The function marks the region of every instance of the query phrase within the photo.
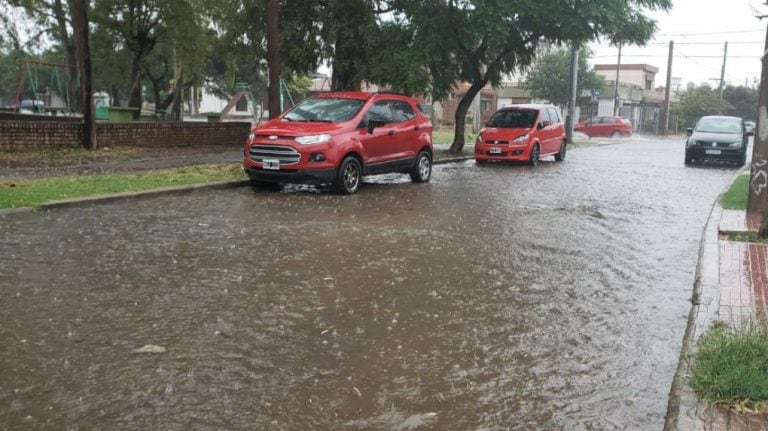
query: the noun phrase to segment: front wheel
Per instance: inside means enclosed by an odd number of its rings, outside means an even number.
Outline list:
[[[612,138],[617,139],[623,137],[622,133],[619,131],[614,131],[611,135]]]
[[[430,154],[426,151],[421,151],[418,156],[414,167],[409,174],[413,182],[418,183],[422,183],[427,182],[430,180],[432,169],[432,162]]]
[[[559,153],[555,154],[555,160],[559,162],[564,161],[566,156],[566,143],[565,141],[561,142]]]
[[[537,166],[539,163],[539,159],[540,151],[539,144],[534,144],[531,150],[529,162],[532,166]]]
[[[358,160],[355,157],[349,156],[342,161],[333,184],[334,189],[338,192],[345,195],[353,194],[357,192],[361,183],[362,173],[362,169]]]
[[[687,151],[686,151],[685,155],[685,159],[684,161],[686,166],[691,165],[693,162],[693,160],[691,156],[689,155]]]

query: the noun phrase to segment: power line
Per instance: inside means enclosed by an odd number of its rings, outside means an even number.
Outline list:
[[[722,45],[723,43],[722,41],[714,42],[679,42],[675,41],[675,45]],[[729,44],[764,44],[766,41],[737,41],[735,42],[729,41]],[[650,43],[647,45],[660,46],[668,46],[669,41],[665,42],[658,42]]]
[[[756,30],[746,30],[730,31],[714,32],[692,33],[668,34],[658,34],[655,36],[666,36],[664,37],[673,36],[687,37],[690,36],[702,36],[718,34],[731,34],[752,33],[761,32],[761,33],[765,31],[765,29],[758,29]]]

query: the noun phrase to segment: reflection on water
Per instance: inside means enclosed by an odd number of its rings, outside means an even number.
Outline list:
[[[660,429],[687,315],[699,236],[712,202],[734,174],[732,169],[684,169],[681,142],[641,142],[570,151],[567,163],[544,163],[537,168],[503,165],[476,166],[471,162],[436,167],[432,183],[417,185],[397,176],[370,177],[358,195],[344,197],[290,187],[280,192],[246,188],[160,197],[0,219],[0,347],[0,423],[12,428],[232,429]],[[165,353],[136,353],[145,344],[165,347]]]

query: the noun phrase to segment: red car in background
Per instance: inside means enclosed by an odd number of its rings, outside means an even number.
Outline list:
[[[633,132],[633,127],[630,121],[617,116],[597,116],[578,123],[574,125],[574,130],[585,134],[591,137],[611,137],[616,138],[630,136]]]
[[[561,161],[565,159],[566,151],[566,139],[563,121],[560,112],[553,105],[525,104],[520,104],[498,110],[479,133],[475,145],[475,151],[474,156],[476,163],[481,164],[494,160],[515,161],[523,161],[535,166],[541,157],[553,155],[556,161]]]

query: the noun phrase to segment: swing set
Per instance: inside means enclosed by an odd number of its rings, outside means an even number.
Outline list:
[[[76,92],[77,89],[70,89],[68,84],[74,73],[79,84],[79,68],[75,65],[34,60],[23,60],[20,70],[14,108],[14,112],[18,113],[20,109],[29,109],[36,114],[43,114],[49,112],[59,112],[69,115],[72,111],[71,101],[73,96],[70,92]],[[62,81],[62,76],[67,79]]]

